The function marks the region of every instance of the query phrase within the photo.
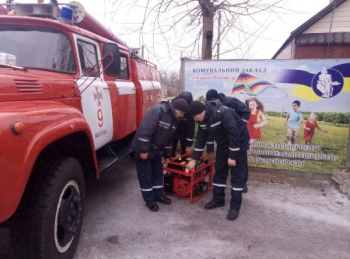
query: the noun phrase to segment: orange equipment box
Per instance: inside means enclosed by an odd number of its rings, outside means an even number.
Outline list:
[[[197,163],[193,171],[188,171],[186,166],[190,159],[190,154],[187,154],[170,159],[168,165],[164,169],[166,172],[164,176],[164,188],[165,192],[173,194],[178,197],[188,199],[192,203],[196,202],[205,195],[212,190],[213,178],[213,162],[209,160],[208,156],[204,153],[201,158]]]

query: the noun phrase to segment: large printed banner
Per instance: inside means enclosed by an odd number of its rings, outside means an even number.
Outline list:
[[[208,89],[215,89],[220,93],[238,98],[250,108],[252,114],[247,125],[251,140],[251,147],[248,154],[250,166],[288,170],[332,174],[335,169],[345,169],[346,162],[350,115],[350,59],[339,59],[337,60],[250,60],[246,61],[210,60],[184,60],[184,89],[191,92],[196,100],[205,100],[205,95]]]

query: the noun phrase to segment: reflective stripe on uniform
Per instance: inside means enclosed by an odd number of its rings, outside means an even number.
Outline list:
[[[158,189],[163,188],[163,185],[158,185],[160,186],[153,186],[154,189]]]
[[[141,191],[152,191],[153,189],[154,188],[144,189],[141,188]]]
[[[213,183],[214,186],[221,187],[226,187],[226,185],[224,184],[219,184]]]
[[[168,130],[170,126],[170,124],[163,121],[159,121],[159,127],[163,128]]]
[[[237,191],[243,191],[243,188],[233,188],[232,186],[232,190]]]
[[[170,126],[170,123],[167,123],[163,121],[159,121],[159,123],[166,126]]]
[[[186,138],[187,141],[193,141],[193,139]]]
[[[194,148],[194,151],[204,151],[204,149],[202,149]]]
[[[221,121],[218,122],[211,125],[210,126],[210,127],[214,127],[220,125],[221,123]]]
[[[141,141],[146,142],[150,142],[150,140],[138,137],[140,138],[137,138]]]
[[[241,149],[239,148],[229,148],[229,150],[234,151],[239,151]]]
[[[172,149],[172,146],[166,146],[165,149]]]
[[[214,142],[206,142],[206,144],[214,144]]]

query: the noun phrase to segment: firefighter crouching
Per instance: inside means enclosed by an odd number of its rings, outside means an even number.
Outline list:
[[[177,119],[182,117],[187,110],[188,104],[185,99],[180,98],[170,102],[162,102],[152,107],[145,115],[133,139],[132,144],[138,177],[142,195],[148,209],[152,211],[158,211],[159,209],[157,202],[168,205],[171,204],[171,200],[164,195],[163,189],[163,171],[162,158],[166,159],[172,157],[172,143],[177,124]]]
[[[195,143],[191,161],[187,164],[188,170],[193,170],[197,160],[199,160],[204,149],[207,139],[209,135],[216,141],[217,145],[215,168],[215,172],[213,182],[213,197],[211,201],[204,206],[208,210],[223,206],[225,205],[225,193],[226,183],[229,167],[231,172],[231,196],[230,209],[226,219],[231,220],[235,220],[238,216],[242,201],[242,194],[243,188],[246,182],[246,176],[248,169],[247,158],[246,154],[249,147],[249,135],[246,128],[246,123],[235,113],[233,109],[224,106],[220,103],[206,103],[205,105],[198,101],[194,101],[189,105],[188,114],[194,118],[199,124],[198,131],[195,139]]]

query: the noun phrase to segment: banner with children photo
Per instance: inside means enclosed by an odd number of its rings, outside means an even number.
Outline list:
[[[345,169],[348,147],[350,112],[350,59],[326,60],[193,60],[184,59],[182,66],[184,90],[192,93],[195,100],[205,101],[205,94],[210,89],[215,89],[220,93],[237,98],[247,105],[251,111],[251,115],[247,125],[251,140],[251,147],[248,154],[250,166],[266,168],[332,174],[335,169]]]

